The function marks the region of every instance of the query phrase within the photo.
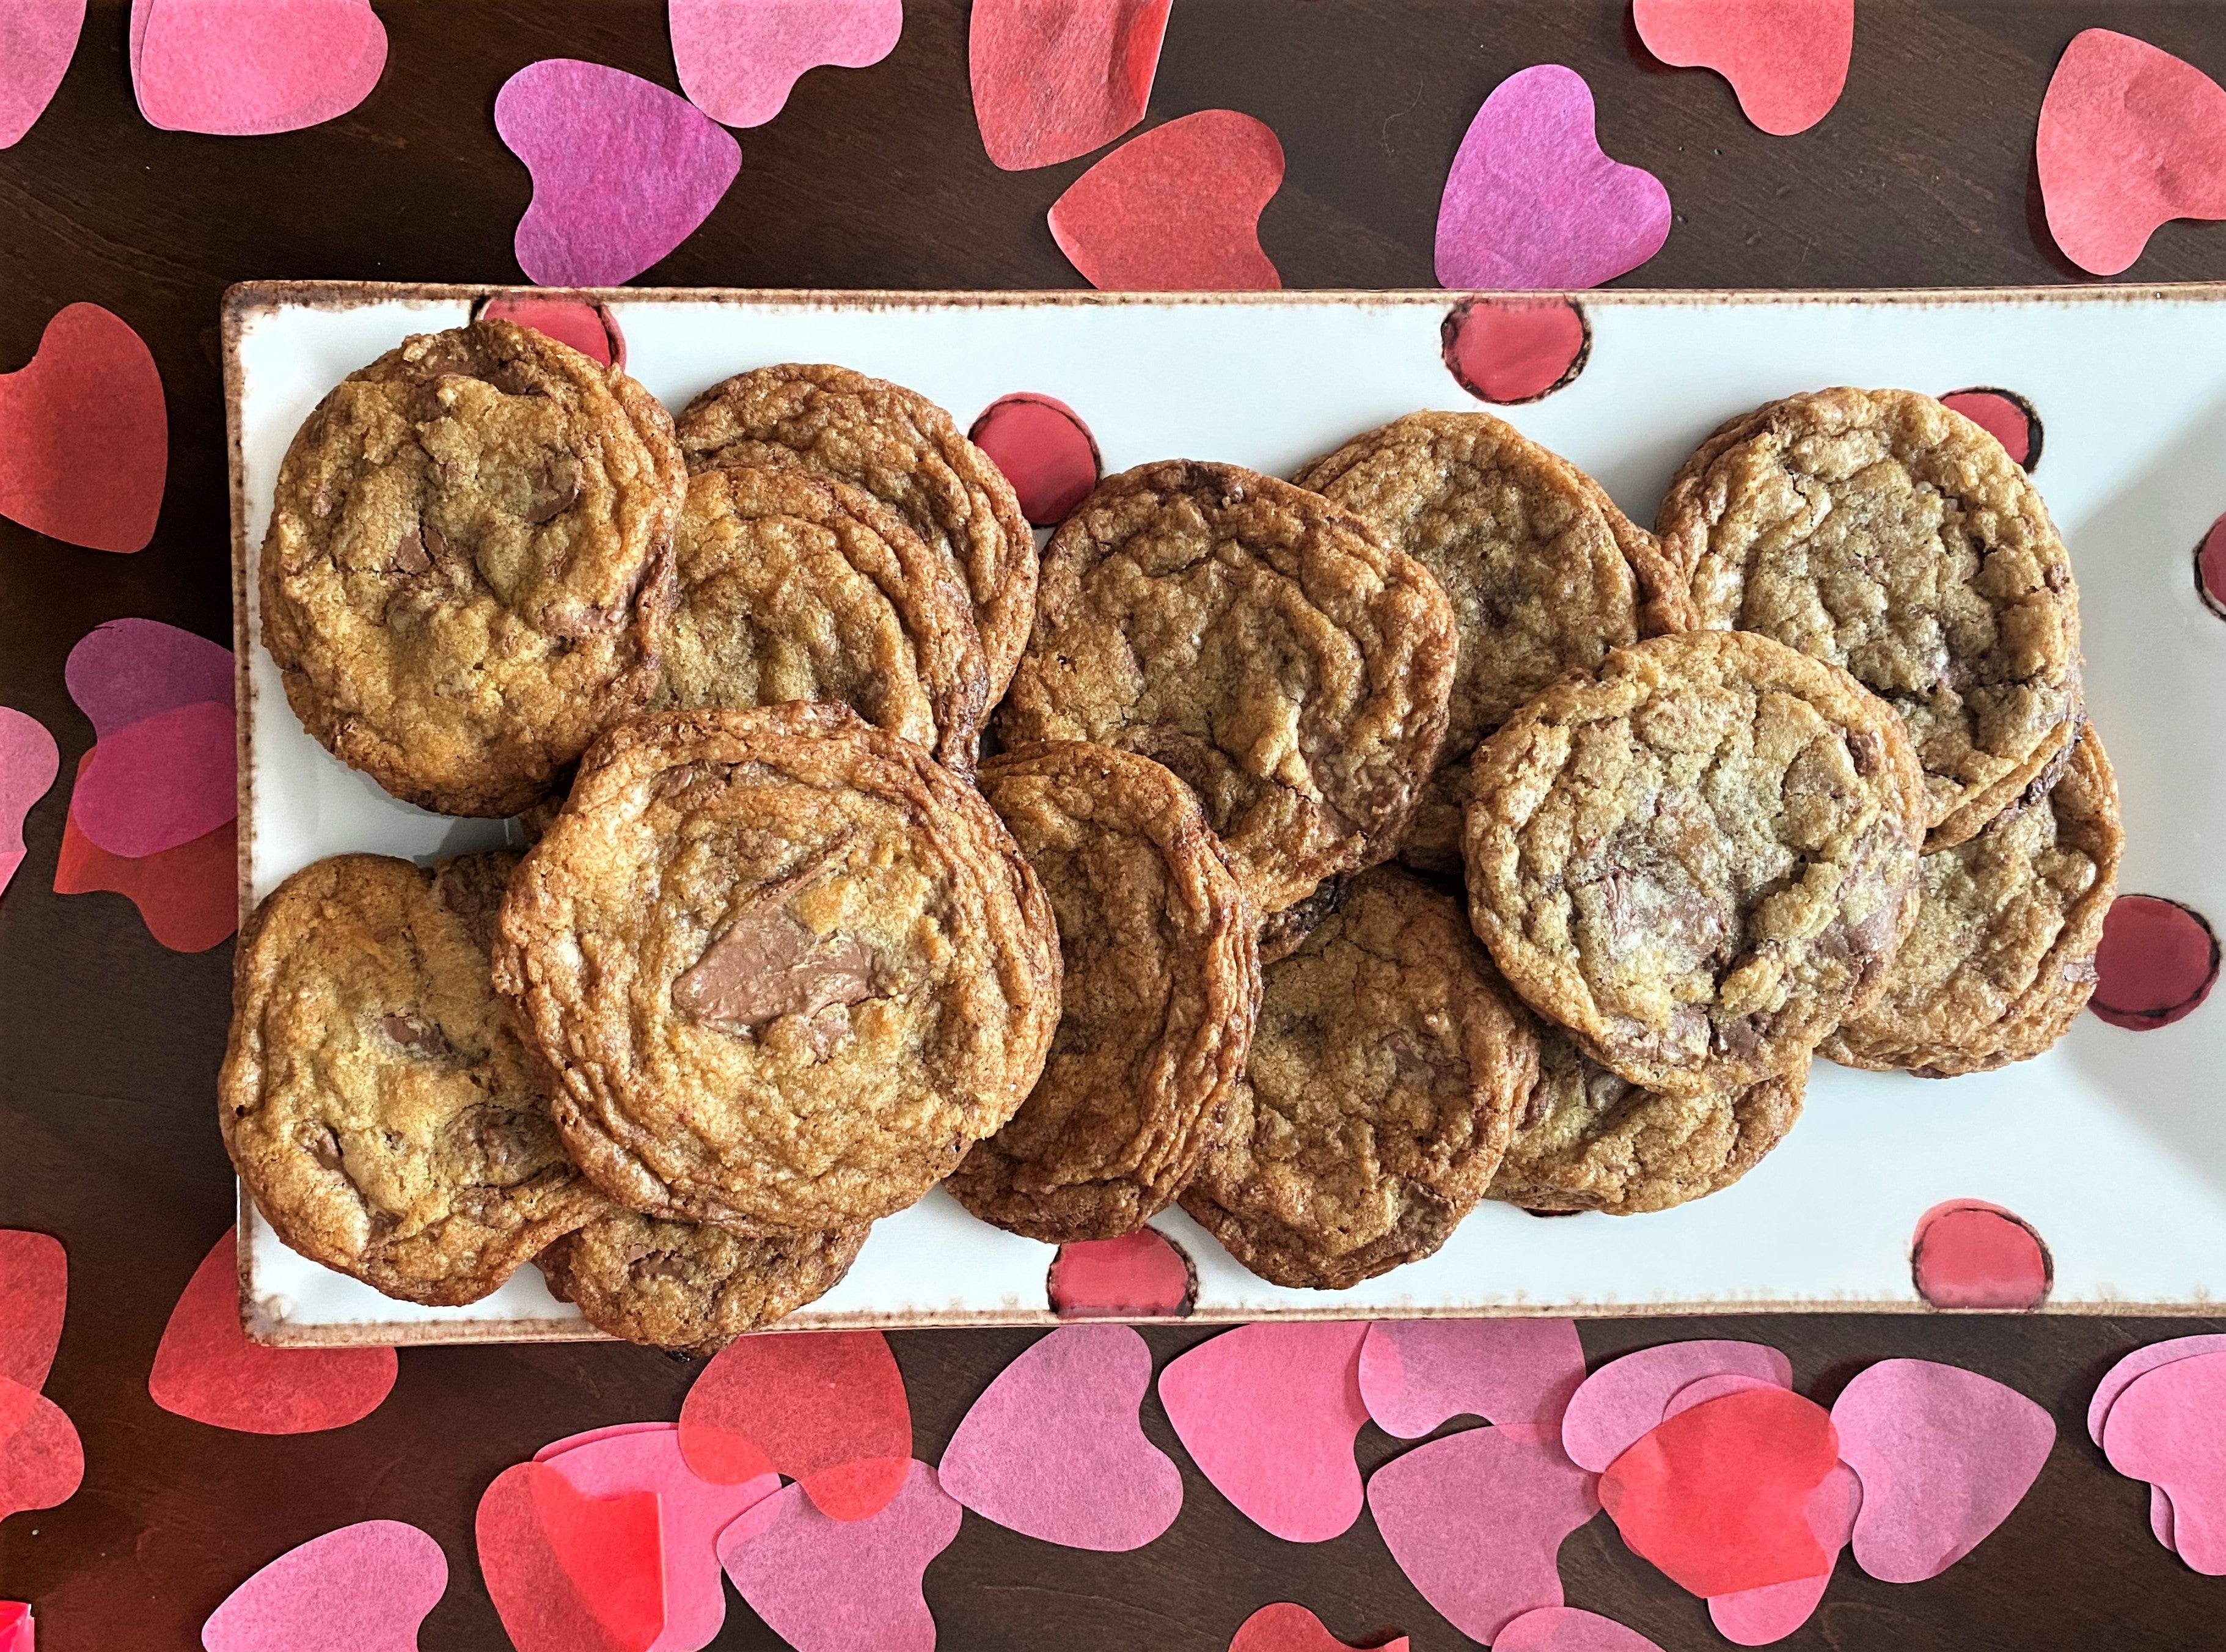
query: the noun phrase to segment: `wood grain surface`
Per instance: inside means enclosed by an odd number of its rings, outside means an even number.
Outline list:
[[[422,1637],[426,1652],[503,1646],[472,1555],[472,1510],[490,1478],[551,1438],[605,1422],[675,1414],[692,1368],[647,1351],[606,1345],[406,1351],[394,1396],[367,1421],[332,1434],[271,1439],[220,1433],[160,1412],[145,1375],[171,1302],[231,1217],[232,1181],[214,1125],[213,1085],[227,1021],[230,947],[184,957],[158,949],[123,898],[50,893],[67,784],[31,813],[29,859],[0,907],[0,1224],[51,1229],[70,1248],[68,1325],[48,1391],[83,1432],[89,1471],[74,1500],[0,1526],[0,1596],[36,1603],[42,1652],[191,1649],[205,1616],[257,1566],[332,1526],[377,1516],[415,1522],[444,1545],[453,1579]],[[2031,175],[2034,120],[2052,63],[2079,28],[2108,22],[2226,76],[2226,5],[1863,1],[1848,90],[1821,127],[1787,140],[1748,127],[1720,79],[1648,63],[1616,0],[1178,0],[1148,118],[1227,105],[1270,123],[1289,163],[1261,234],[1288,287],[1428,286],[1436,200],[1454,147],[1484,94],[1516,68],[1559,60],[1591,81],[1606,151],[1659,175],[1676,205],[1669,245],[1626,284],[1772,287],[2048,283],[2078,279],[2040,232]],[[584,56],[677,84],[656,0],[378,0],[392,42],[385,80],[351,115],[299,135],[231,140],[153,130],[133,106],[120,0],[99,0],[53,108],[0,165],[0,366],[21,365],[55,308],[89,299],[124,316],[153,347],[169,396],[172,472],[158,535],[139,556],[79,551],[0,521],[0,696],[55,731],[67,776],[92,733],[62,688],[69,646],[99,621],[141,614],[230,639],[217,304],[226,283],[252,276],[514,282],[510,237],[531,186],[491,127],[493,93],[514,69],[546,55]],[[1873,1584],[1844,1559],[1822,1610],[1787,1647],[1848,1649],[2199,1648],[2226,1639],[2226,1582],[2193,1576],[2150,1537],[2145,1487],[2112,1474],[2084,1436],[2083,1407],[2102,1370],[2133,1345],[2222,1321],[1791,1317],[1587,1325],[1591,1357],[1695,1333],[1763,1337],[1789,1351],[1800,1388],[1823,1401],[1878,1357],[1928,1356],[1987,1372],[2051,1407],[2060,1439],[2036,1488],[2000,1531],[1942,1579],[1913,1587]],[[1087,163],[1001,174],[982,153],[967,94],[964,5],[913,4],[895,53],[871,70],[813,72],[771,126],[743,133],[741,176],[709,223],[644,281],[734,285],[1042,288],[1079,284],[1045,229],[1045,208]],[[1063,1552],[969,1517],[925,1580],[945,1648],[1217,1652],[1259,1604],[1294,1598],[1350,1640],[1396,1627],[1429,1652],[1466,1643],[1406,1585],[1369,1522],[1320,1547],[1280,1543],[1243,1519],[1186,1464],[1186,1512],[1166,1538],[1129,1556]],[[1568,1598],[1636,1627],[1673,1652],[1722,1645],[1705,1615],[1595,1520],[1561,1551]],[[920,1456],[932,1461],[970,1401],[1033,1332],[900,1334]],[[2226,278],[2226,226],[2169,226],[2128,279]],[[720,1648],[779,1644],[735,1599]],[[1161,1362],[1205,1332],[1150,1331]],[[1395,1446],[1371,1427],[1359,1448],[1371,1468]],[[1154,1401],[1146,1430],[1176,1449]]]

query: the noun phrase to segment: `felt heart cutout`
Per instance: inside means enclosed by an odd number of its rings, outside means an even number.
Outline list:
[[[1275,1536],[1299,1542],[1326,1541],[1349,1528],[1363,1504],[1363,1482],[1353,1455],[1355,1439],[1368,1417],[1358,1388],[1358,1362],[1366,1322],[1253,1323],[1200,1343],[1169,1363],[1159,1377],[1159,1393],[1171,1423],[1200,1471],[1238,1510]]]
[[[1530,1423],[1466,1430],[1422,1445],[1381,1466],[1368,1483],[1367,1498],[1379,1531],[1401,1570],[1434,1608],[1470,1638],[1490,1644],[1508,1622],[1530,1611],[1563,1604],[1556,1560],[1561,1541],[1599,1511],[1594,1477],[1568,1460],[1551,1429]]]
[[[0,1377],[35,1393],[43,1386],[57,1350],[67,1310],[67,1256],[60,1239],[41,1231],[0,1229]]]
[[[236,820],[179,847],[136,860],[116,855],[91,843],[72,816],[66,818],[53,886],[58,894],[115,892],[133,901],[153,938],[168,949],[184,953],[203,952],[227,939],[236,929],[238,913]],[[81,780],[94,755],[90,750],[80,759],[77,772]]]
[[[1257,241],[1257,219],[1284,179],[1282,144],[1264,123],[1231,110],[1206,110],[1190,114],[1142,134],[1092,166],[1054,202],[1048,214],[1049,227],[1062,252],[1092,286],[1105,290],[1216,290],[1281,288],[1280,276]]]
[[[30,363],[0,378],[0,513],[37,532],[78,546],[118,553],[137,552],[151,541],[160,509],[167,472],[167,415],[160,375],[146,346],[127,323],[99,305],[74,302],[50,318]]]
[[[1805,1516],[1826,1557],[1826,1570],[1817,1576],[1713,1597],[1708,1602],[1711,1618],[1720,1633],[1738,1645],[1769,1644],[1793,1633],[1813,1614],[1828,1588],[1839,1555],[1849,1541],[1862,1500],[1860,1482],[1843,1461],[1810,1493]]]
[[[973,103],[985,150],[1001,169],[1024,169],[1055,164],[1087,153],[1126,132],[1144,118],[1173,0],[1067,0],[1048,6],[1040,0],[976,0],[969,19],[970,78]]]
[[[729,126],[754,128],[775,118],[801,75],[816,67],[863,67],[878,62],[895,48],[902,29],[902,0],[849,0],[836,5],[824,0],[669,0],[669,26],[678,79],[689,98],[715,120]]]
[[[449,1577],[446,1557],[436,1541],[414,1526],[391,1520],[374,1520],[337,1528],[292,1549],[258,1571],[229,1595],[203,1625],[201,1642],[207,1652],[417,1652],[418,1627],[445,1592]]]
[[[1245,1620],[1233,1636],[1227,1652],[1357,1652],[1353,1645],[1331,1634],[1313,1613],[1302,1605],[1286,1602],[1264,1605]],[[1366,1652],[1409,1652],[1409,1637],[1401,1636],[1368,1649]]]
[[[126,858],[138,858],[181,846],[232,821],[236,814],[236,730],[230,705],[202,702],[156,713],[99,742],[80,770],[70,807],[80,830],[98,847]]]
[[[937,1474],[943,1490],[965,1507],[1008,1528],[1064,1547],[1114,1552],[1139,1548],[1168,1529],[1181,1509],[1180,1470],[1142,1433],[1138,1410],[1151,1385],[1152,1357],[1141,1335],[1125,1325],[1077,1324],[1053,1331],[1005,1368],[965,1414],[944,1453]]]
[[[1667,190],[1651,173],[1610,160],[1598,145],[1593,96],[1580,74],[1561,65],[1545,64],[1523,70],[1501,83],[1485,100],[1458,149],[1442,194],[1434,243],[1436,277],[1443,287],[1508,289],[1570,289],[1593,287],[1638,267],[1658,252],[1670,232],[1671,209]]]
[[[922,1581],[926,1566],[955,1539],[962,1521],[962,1507],[941,1490],[933,1469],[913,1461],[896,1496],[868,1518],[848,1522],[830,1519],[792,1484],[743,1515],[719,1541],[722,1562],[738,1592],[769,1628],[798,1652],[844,1652],[869,1646],[878,1652],[931,1652],[936,1642],[935,1623],[923,1596]]]
[[[2205,1352],[2166,1363],[2140,1375],[2115,1398],[2103,1422],[2103,1449],[2113,1467],[2130,1477],[2148,1481],[2166,1500],[2166,1514],[2157,1535],[2193,1570],[2204,1575],[2226,1575],[2226,1446],[2222,1446],[2217,1420],[2226,1407],[2226,1352]],[[2160,1524],[2153,1496],[2152,1527]]]
[[[567,58],[531,63],[509,78],[496,96],[494,113],[498,133],[533,175],[533,195],[513,237],[515,256],[529,279],[543,285],[616,285],[631,280],[671,253],[709,217],[740,171],[741,149],[735,137],[689,102],[648,80],[606,66]]]
[[[660,1500],[653,1491],[632,1490],[608,1496],[589,1496],[550,1463],[527,1462],[503,1471],[483,1493],[475,1515],[475,1542],[489,1597],[518,1652],[650,1652],[666,1624]]]
[[[690,1469],[709,1480],[734,1484],[775,1471],[798,1480],[818,1509],[838,1520],[863,1520],[887,1504],[905,1484],[913,1463],[911,1418],[903,1382],[884,1335],[877,1331],[762,1334],[739,1339],[714,1357],[690,1390],[678,1419],[679,1445]]]
[[[2037,173],[2049,229],[2057,245],[2077,265],[2101,276],[2119,274],[2137,261],[2153,232],[2172,219],[2226,219],[2226,90],[2191,65],[2139,39],[2106,29],[2089,28],[2066,46],[2044,97],[2036,143]]]
[[[1814,126],[1835,105],[1845,86],[1852,52],[1855,18],[1854,0],[1632,0],[1632,22],[1647,49],[1664,64],[1714,69],[1729,81],[1746,117],[1759,129],[1772,135],[1789,136]]]
[[[1574,1321],[1545,1318],[1443,1319],[1373,1321],[1361,1350],[1358,1371],[1360,1390],[1371,1417],[1386,1432],[1406,1439],[1421,1438],[1457,1414],[1473,1414],[1497,1424],[1536,1423],[1558,1428],[1571,1396],[1585,1379],[1584,1356]]]
[[[1102,457],[1089,428],[1073,410],[1053,397],[1025,392],[1002,396],[983,410],[969,430],[969,438],[989,455],[1013,486],[1025,517],[1034,527],[1055,526],[1086,497],[1102,475]],[[1050,1285],[1055,1312],[1074,1312],[1059,1306],[1062,1295],[1078,1302],[1095,1292],[1139,1300],[1145,1313],[1180,1314],[1195,1288],[1189,1263],[1168,1240],[1148,1227],[1111,1239],[1074,1242],[1062,1247],[1053,1266]]]
[[[1495,1642],[1496,1652],[1663,1652],[1652,1640],[1612,1620],[1578,1609],[1557,1606],[1532,1612],[1511,1623]]]
[[[345,115],[368,96],[381,77],[387,56],[387,34],[366,0],[132,0],[130,58],[135,92],[143,117],[156,128],[228,136],[265,135],[301,130]]]
[[[1784,1353],[1761,1344],[1727,1340],[1692,1340],[1646,1348],[1613,1360],[1584,1381],[1569,1401],[1561,1422],[1562,1444],[1571,1458],[1581,1466],[1599,1472],[1661,1421],[1671,1400],[1682,1389],[1702,1378],[1720,1374],[1744,1375],[1790,1389],[1792,1368]]]
[[[2091,1400],[2087,1416],[2088,1431],[2096,1446],[2102,1446],[2106,1416],[2115,1402],[2138,1378],[2162,1365],[2207,1353],[2226,1351],[2226,1333],[2214,1333],[2169,1339],[2144,1346],[2124,1357],[2106,1373]]]
[[[3,892],[27,854],[22,827],[30,808],[50,789],[60,768],[59,750],[50,733],[37,720],[11,708],[0,706],[0,892]],[[0,1373],[5,1372],[4,1282],[0,1282]],[[0,1281],[4,1280],[5,1260],[0,1257]]]
[[[232,650],[189,632],[149,619],[128,618],[106,622],[88,632],[74,645],[65,663],[64,681],[72,698],[93,724],[100,739],[111,738],[137,722],[165,711],[201,702],[233,704],[235,662]]]
[[[0,1377],[0,1520],[21,1511],[56,1507],[73,1495],[83,1480],[83,1450],[73,1424],[59,1406],[28,1387]]]
[[[398,1368],[392,1348],[296,1349],[269,1347],[251,1342],[241,1326],[235,1233],[229,1229],[199,1265],[172,1312],[157,1349],[148,1383],[151,1397],[163,1410],[218,1427],[264,1434],[303,1433],[344,1426],[375,1411],[392,1388]]]
[[[86,13],[86,0],[9,0],[0,6],[0,149],[14,146],[37,120],[58,90],[75,49]]]

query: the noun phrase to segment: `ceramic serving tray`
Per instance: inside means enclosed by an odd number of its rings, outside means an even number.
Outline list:
[[[1599,479],[1632,518],[1649,523],[1675,467],[1723,418],[1781,394],[1836,384],[2017,391],[2045,429],[2033,473],[2070,546],[2082,589],[2089,708],[2118,771],[2127,842],[2121,886],[2226,915],[2226,623],[2202,600],[2193,552],[2226,507],[2226,287],[1806,294],[1599,292],[1572,295],[1590,342],[1568,383],[1501,414]],[[1801,1125],[1746,1180],[1714,1198],[1661,1215],[1546,1220],[1486,1203],[1437,1255],[1342,1293],[1282,1290],[1253,1278],[1177,1210],[1154,1223],[1195,1267],[1194,1318],[1928,1309],[1912,1280],[1912,1236],[1924,1212],[1946,1200],[1981,1199],[2018,1213],[2043,1239],[2053,1267],[2046,1310],[2116,1313],[2214,1312],[2226,1281],[2226,994],[2169,1026],[2133,1032],[2087,1014],[2049,1055],[1998,1073],[1936,1082],[1816,1065]],[[917,387],[965,423],[1009,391],[1054,396],[1086,420],[1110,472],[1169,455],[1226,460],[1280,474],[1361,430],[1413,410],[1482,405],[1449,368],[1462,301],[1444,292],[1165,295],[614,290],[556,295],[601,306],[623,337],[628,369],[674,409],[724,375],[780,360],[833,361]],[[242,912],[294,869],[342,850],[429,857],[503,841],[504,824],[439,818],[397,802],[325,753],[295,719],[258,637],[255,569],[281,456],[297,426],[335,382],[412,334],[461,324],[493,289],[262,283],[232,289],[225,313],[238,677]],[[1048,1322],[1050,1247],[977,1223],[940,1191],[877,1226],[847,1280],[789,1325],[938,1326]],[[480,1304],[438,1310],[392,1301],[289,1252],[241,1201],[243,1302],[256,1335],[282,1344],[537,1340],[593,1335],[530,1267]]]

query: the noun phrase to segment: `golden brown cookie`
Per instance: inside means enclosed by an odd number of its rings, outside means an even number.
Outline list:
[[[610,1198],[644,1212],[788,1238],[860,1225],[909,1205],[1011,1116],[1038,1079],[1059,1014],[1060,964],[1052,909],[1007,829],[976,793],[909,743],[866,725],[846,706],[797,702],[764,709],[654,714],[620,726],[590,751],[563,810],[518,867],[503,911],[494,974],[528,1042],[559,1075],[554,1109],[569,1152]]]
[[[962,773],[971,768],[983,715],[986,670],[966,592],[944,559],[932,556],[912,531],[868,493],[805,471],[733,465],[691,475],[676,534],[679,591],[652,709],[739,708],[794,700],[840,700],[874,725],[923,746]]]
[[[1353,879],[1338,911],[1323,920],[1294,954],[1269,968],[1246,1076],[1233,1095],[1227,1125],[1181,1198],[1181,1206],[1251,1272],[1279,1286],[1340,1290],[1436,1251],[1485,1194],[1538,1075],[1531,1020],[1503,988],[1465,924],[1458,900],[1388,866]]]
[[[1921,863],[1921,896],[1915,925],[1898,956],[1882,997],[1824,1041],[1820,1052],[1846,1065],[1946,1077],[1991,1070],[2042,1053],[2067,1031],[2095,990],[2095,956],[2114,895],[2123,841],[2114,774],[2091,726],[2079,740],[2069,766],[2049,791],[2000,816],[1977,836],[1951,848],[1926,855]]]
[[[1009,1230],[1057,1244],[1131,1233],[1173,1200],[1221,1126],[1231,1090],[1243,1070],[1261,992],[1253,913],[1188,788],[1156,762],[1089,743],[1047,743],[1014,748],[983,765],[979,785],[1028,859],[1056,913],[1063,965],[1062,1013],[1044,1073],[1018,1113],[994,1136],[977,1144],[949,1179],[948,1189],[975,1216]]]
[[[657,685],[659,650],[674,594],[671,540],[685,476],[668,415],[637,382],[540,334],[496,320],[413,338],[336,386],[297,432],[281,467],[258,571],[263,633],[296,711],[314,737],[398,797],[442,813],[498,816],[520,812],[557,788],[563,771],[607,724],[642,706]]]
[[[549,1242],[608,1207],[566,1158],[536,1064],[519,1043],[489,980],[487,952],[474,927],[480,901],[517,857],[495,852],[447,862],[436,875],[391,857],[352,854],[319,861],[289,878],[263,903],[238,938],[234,1015],[218,1089],[223,1138],[240,1177],[279,1238],[299,1253],[401,1299],[440,1306],[484,1298]]]
[[[911,526],[929,550],[944,558],[970,593],[987,666],[989,703],[1000,700],[1027,640],[1034,615],[1037,581],[1035,540],[1012,487],[993,461],[965,436],[944,410],[911,390],[837,366],[783,363],[729,378],[696,397],[680,416],[679,437],[691,468],[740,463],[802,468],[853,485],[876,497]]]
[[[1686,582],[1646,531],[1631,524],[1589,476],[1489,413],[1423,411],[1370,431],[1301,469],[1294,480],[1358,513],[1434,575],[1453,607],[1460,652],[1437,772],[1399,851],[1405,864],[1439,874],[1460,874],[1463,783],[1475,746],[1564,671],[1595,668],[1611,648],[1691,626]]]
[[[1259,963],[1263,966],[1290,956],[1322,920],[1335,912],[1341,903],[1347,880],[1341,876],[1325,880],[1310,896],[1260,920],[1257,940]]]
[[[706,1357],[744,1333],[764,1327],[824,1295],[843,1279],[868,1236],[866,1226],[789,1238],[754,1238],[715,1225],[659,1220],[633,1211],[606,1208],[608,1213],[556,1241],[537,1259],[553,1296],[575,1303],[595,1328],[634,1344]]]
[[[1894,714],[1842,670],[1752,632],[1702,632],[1657,638],[1612,653],[1596,672],[1564,678],[1479,747],[1472,765],[1465,844],[1472,922],[1509,982],[1541,1015],[1566,1027],[1586,1054],[1634,1084],[1680,1096],[1724,1092],[1799,1071],[1822,1038],[1883,992],[1894,953],[1915,917],[1917,861],[1925,819],[1922,771]]]
[[[1657,524],[1665,553],[1689,572],[1698,625],[1756,632],[1843,667],[1899,713],[1925,771],[1929,849],[1948,848],[1973,836],[2062,759],[2077,733],[2083,706],[2077,594],[2066,551],[2026,473],[1983,429],[1930,397],[1907,391],[1839,388],[1784,398],[1727,423],[1685,463],[1663,503]]]
[[[1138,752],[1166,765],[1196,791],[1256,908],[1268,916],[1305,899],[1326,879],[1372,865],[1391,855],[1434,766],[1443,733],[1456,649],[1451,607],[1428,572],[1355,516],[1304,489],[1235,467],[1173,460],[1107,478],[1058,531],[1045,552],[1035,630],[996,725],[1003,740],[1084,740]]]

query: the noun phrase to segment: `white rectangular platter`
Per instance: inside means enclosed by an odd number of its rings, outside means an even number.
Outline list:
[[[2226,730],[2206,709],[2226,700],[2226,626],[2197,598],[2191,553],[2226,506],[2226,288],[1798,294],[1583,293],[1592,352],[1573,383],[1503,416],[1590,472],[1643,524],[1681,460],[1723,418],[1781,394],[1832,384],[2011,388],[2030,399],[2046,427],[2036,478],[2070,548],[2082,592],[2090,712],[2117,767],[2128,841],[2121,886],[2226,914]],[[1565,1312],[1588,1315],[1794,1309],[1924,1310],[1911,1281],[1911,1239],[1921,1212],[1949,1198],[1988,1199],[2026,1217],[2053,1253],[2053,1311],[2216,1312],[2226,1279],[2226,996],[2169,1027],[2131,1033],[2088,1016],[2045,1058],[1997,1073],[1937,1083],[1816,1065],[1800,1128],[1744,1182],[1711,1199],[1656,1216],[1543,1220],[1486,1203],[1437,1255],[1341,1293],[1282,1290],[1253,1278],[1176,1210],[1155,1223],[1195,1263],[1197,1318]],[[1479,407],[1442,364],[1440,328],[1457,295],[1438,292],[1173,295],[599,291],[624,334],[629,369],[673,409],[727,374],[782,360],[833,361],[917,387],[966,423],[1005,392],[1042,391],[1078,410],[1113,471],[1168,455],[1226,460],[1281,474],[1358,431],[1415,409]],[[501,840],[502,824],[440,819],[396,802],[324,753],[294,718],[258,635],[254,566],[282,454],[297,426],[332,384],[411,334],[461,324],[487,289],[268,284],[235,289],[224,318],[232,455],[244,906],[315,858],[354,849],[425,858]],[[877,1226],[848,1279],[790,1325],[938,1325],[1048,1322],[1048,1247],[978,1224],[940,1191]],[[436,1310],[394,1302],[289,1252],[242,1199],[242,1288],[257,1335],[286,1344],[545,1339],[592,1335],[530,1268],[478,1305]]]

